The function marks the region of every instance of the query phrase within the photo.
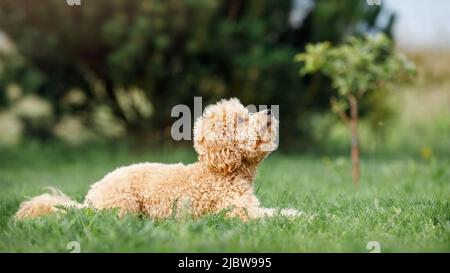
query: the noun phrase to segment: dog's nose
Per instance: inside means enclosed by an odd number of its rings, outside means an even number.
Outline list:
[[[266,112],[267,115],[271,115],[272,114],[271,109],[267,109]]]

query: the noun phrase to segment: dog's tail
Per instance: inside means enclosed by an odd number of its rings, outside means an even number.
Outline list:
[[[64,194],[59,190],[55,188],[50,187],[46,189],[50,192],[45,193],[22,202],[17,212],[15,217],[20,220],[26,218],[32,218],[53,213],[61,209],[57,207],[74,208],[81,208],[84,206],[72,200]]]

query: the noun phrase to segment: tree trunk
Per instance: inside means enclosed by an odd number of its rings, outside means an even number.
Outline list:
[[[359,145],[358,122],[358,101],[353,95],[349,95],[348,100],[349,98],[350,110],[350,116],[351,138],[351,149],[352,171],[352,177],[354,184],[359,184],[360,176],[360,156]]]

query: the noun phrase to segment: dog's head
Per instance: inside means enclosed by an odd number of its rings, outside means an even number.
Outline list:
[[[278,122],[270,110],[266,110],[254,113],[251,113],[235,98],[227,100],[223,100],[214,105],[208,106],[205,110],[203,116],[197,119],[194,126],[194,147],[199,155],[199,160],[205,162],[212,168],[219,172],[230,173],[243,164],[257,165],[272,151],[276,149],[277,143]]]

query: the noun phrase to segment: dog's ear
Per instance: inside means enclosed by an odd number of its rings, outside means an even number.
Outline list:
[[[216,143],[216,145],[212,144],[213,145],[207,145],[207,149],[205,154],[200,156],[200,159],[206,161],[210,167],[218,172],[226,174],[232,173],[235,170],[241,165],[242,161],[242,157],[240,152],[229,148],[224,145],[220,145],[220,143]]]
[[[195,121],[194,127],[194,148],[199,156],[199,160],[206,162],[212,168],[219,172],[224,173],[230,173],[234,171],[241,163],[241,154],[237,151],[230,149],[224,142],[225,140],[220,140],[213,137],[206,137],[204,134],[203,121],[202,116]]]

